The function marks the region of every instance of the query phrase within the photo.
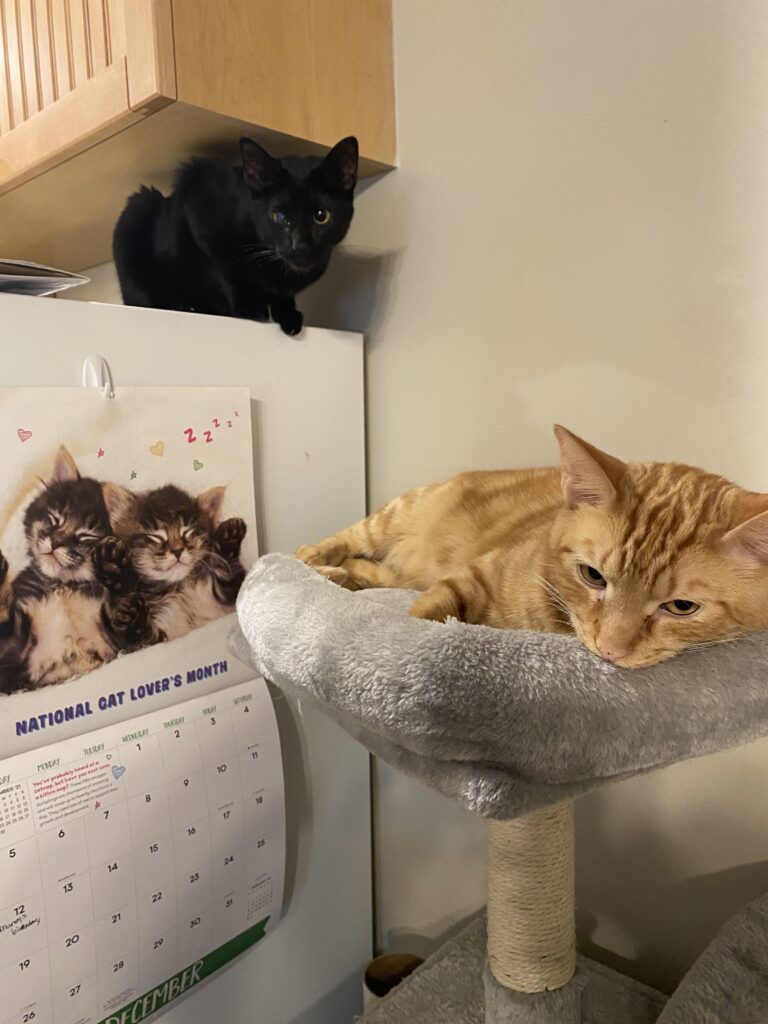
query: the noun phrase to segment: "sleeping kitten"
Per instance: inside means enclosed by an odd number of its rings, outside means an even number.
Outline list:
[[[3,676],[14,674],[10,666],[19,665],[19,688],[28,685],[36,687],[55,683],[89,671],[113,659],[121,645],[120,636],[130,635],[131,623],[111,616],[111,596],[105,591],[101,563],[105,543],[112,531],[99,482],[81,476],[71,455],[63,446],[57,453],[51,477],[25,511],[24,528],[31,562],[11,583],[9,613],[13,642],[2,650]],[[128,587],[128,580],[117,581]]]
[[[719,643],[768,626],[768,495],[746,491],[718,476],[678,463],[627,464],[594,448],[560,426],[555,428],[561,455],[560,468],[464,473],[445,483],[423,487],[396,498],[371,517],[295,554],[330,578],[350,588],[400,586],[424,590],[410,610],[415,617],[444,621],[449,617],[498,627],[576,634],[591,652],[622,667],[637,668],[666,659],[685,649]]]
[[[234,603],[245,573],[239,558],[241,545],[247,527],[242,519],[233,518],[220,522],[225,487],[211,488],[195,498],[176,486],[170,485],[138,495],[114,484],[104,484],[104,497],[114,531],[125,545],[137,577],[137,591],[125,599],[144,607],[136,615],[145,623],[136,642],[138,646],[179,637],[234,610]]]
[[[339,141],[325,157],[286,157],[278,161],[251,139],[240,139],[242,166],[235,167],[223,160],[196,158],[179,167],[172,195],[166,198],[157,189],[144,187],[129,198],[114,230],[113,253],[125,304],[192,311],[266,321],[271,317],[289,336],[299,333],[304,319],[294,304],[296,294],[319,279],[327,267],[333,248],[345,237],[353,214],[353,193],[357,178],[358,146],[354,136]]]
[[[0,694],[8,694],[30,687],[30,682],[24,667],[19,646],[13,633],[13,627],[11,607],[11,582],[8,561],[0,552]]]

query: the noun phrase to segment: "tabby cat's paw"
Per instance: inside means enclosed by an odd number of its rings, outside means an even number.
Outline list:
[[[343,586],[349,581],[349,574],[346,569],[339,566],[324,565],[314,567],[317,572],[338,585]]]
[[[128,646],[148,641],[150,637],[149,609],[142,595],[134,593],[123,596],[116,604],[111,613],[112,624],[115,631]]]
[[[461,599],[453,588],[439,582],[422,594],[409,609],[409,615],[421,619],[444,622],[452,617],[466,622],[466,612]]]
[[[292,311],[294,312],[284,314],[277,320],[283,332],[290,336],[295,336],[299,334],[303,326],[303,314],[297,310]]]
[[[311,566],[315,567],[324,561],[319,546],[315,545],[303,545],[294,550],[293,556]]]
[[[224,521],[217,526],[214,536],[214,542],[217,552],[229,560],[235,559],[239,557],[241,545],[247,531],[247,525],[242,518],[233,517]]]
[[[344,543],[328,539],[316,545],[302,545],[294,551],[294,556],[319,571],[323,567],[328,568],[340,566],[348,556],[348,548]]]
[[[349,575],[346,569],[339,565],[331,564],[336,560],[333,556],[335,552],[329,549],[328,544],[322,545],[303,545],[294,551],[294,556],[304,562],[320,574],[340,585],[344,585],[347,581]],[[343,555],[338,559],[343,561]]]
[[[114,536],[107,536],[100,541],[94,551],[93,558],[94,569],[97,580],[112,593],[124,592],[132,581],[132,565],[129,551],[127,546],[123,540]]]

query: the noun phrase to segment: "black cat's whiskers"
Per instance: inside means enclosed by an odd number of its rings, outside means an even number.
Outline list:
[[[238,257],[239,262],[246,265],[262,265],[280,261],[281,257],[276,252],[273,248],[255,243],[250,243],[240,247],[240,253]]]
[[[272,263],[283,263],[282,258],[276,253],[269,253],[259,254],[258,253],[245,257],[241,257],[240,262],[246,265],[254,265],[263,266]]]
[[[240,246],[239,251],[246,254],[261,253],[274,253],[275,251],[273,247],[265,245],[260,242],[258,243],[247,243]]]

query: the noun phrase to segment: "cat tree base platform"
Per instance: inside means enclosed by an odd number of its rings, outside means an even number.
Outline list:
[[[484,918],[478,918],[445,944],[417,970],[360,1020],[367,1024],[485,1024],[488,1019],[498,1024],[592,1024],[655,1024],[667,1000],[664,995],[584,957],[579,957],[576,977],[562,990],[529,996],[505,989],[488,976],[486,965],[486,935]]]

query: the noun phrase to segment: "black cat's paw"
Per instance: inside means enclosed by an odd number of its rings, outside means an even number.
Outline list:
[[[8,574],[9,568],[9,564],[7,558],[0,551],[0,586],[2,586],[6,581]]]
[[[125,595],[116,603],[111,612],[112,628],[127,646],[149,641],[151,633],[148,604],[140,594],[133,593]]]
[[[114,536],[107,536],[100,541],[94,551],[93,558],[94,569],[97,580],[112,593],[124,592],[133,581],[132,564],[128,547],[122,539]]]
[[[215,530],[214,539],[215,548],[218,553],[229,560],[239,558],[240,548],[247,531],[247,525],[242,518],[232,517],[219,524]]]
[[[249,307],[246,313],[246,318],[259,322],[268,322],[270,319],[268,304],[254,304]]]
[[[290,336],[295,336],[299,334],[303,326],[303,314],[296,309],[291,312],[282,314],[277,321],[283,332]]]

